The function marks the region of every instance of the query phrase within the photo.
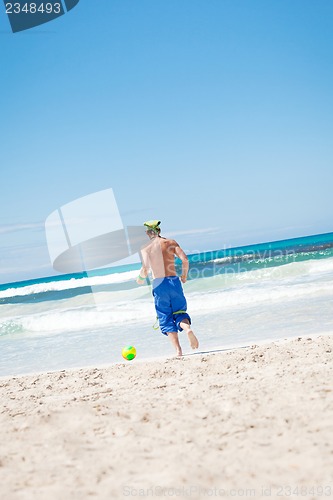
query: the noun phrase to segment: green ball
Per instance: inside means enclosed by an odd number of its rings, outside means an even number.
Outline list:
[[[136,356],[136,351],[135,347],[131,346],[128,346],[123,348],[122,353],[123,358],[127,360],[133,360]]]

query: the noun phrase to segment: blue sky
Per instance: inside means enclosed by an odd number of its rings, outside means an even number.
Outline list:
[[[1,210],[0,217],[0,283],[52,274],[45,238],[44,221],[55,209],[82,196],[112,187],[125,223],[138,224],[147,219],[160,217],[165,233],[176,235],[178,241],[188,252],[274,240],[332,231],[333,139],[333,5],[331,0],[316,2],[305,0],[139,0],[82,0],[71,12],[43,26],[12,35],[4,7],[0,4],[0,66],[1,70],[0,117]]]

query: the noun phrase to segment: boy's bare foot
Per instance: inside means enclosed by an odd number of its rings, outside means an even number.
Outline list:
[[[176,332],[168,332],[168,336],[173,346],[176,350],[176,357],[181,357],[182,355],[182,350],[181,346],[179,342],[178,333]]]
[[[192,349],[197,349],[199,347],[199,343],[197,338],[194,333],[190,328],[187,332],[188,338]]]

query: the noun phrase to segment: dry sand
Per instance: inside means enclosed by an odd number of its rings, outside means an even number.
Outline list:
[[[0,379],[2,408],[0,422],[0,500],[23,499],[45,499],[178,498],[318,498],[333,498],[333,395],[332,359],[333,335],[251,347],[235,351],[145,363],[136,361],[100,369],[84,369]]]

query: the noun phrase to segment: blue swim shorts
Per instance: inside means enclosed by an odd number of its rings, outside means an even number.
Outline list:
[[[179,323],[185,319],[188,319],[191,325],[190,316],[186,313],[187,305],[180,280],[178,276],[171,276],[163,278],[157,278],[153,280],[153,293],[156,311],[161,331],[165,335],[171,332],[183,331]]]

